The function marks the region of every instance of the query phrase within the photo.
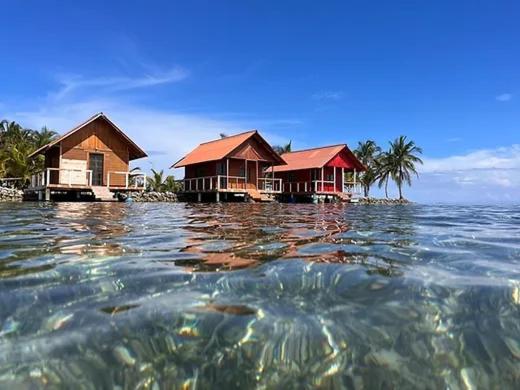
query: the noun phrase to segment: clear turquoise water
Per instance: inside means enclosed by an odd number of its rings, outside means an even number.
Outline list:
[[[218,389],[393,388],[520,388],[520,207],[403,206],[236,204],[25,204],[0,204],[0,388],[214,388]]]

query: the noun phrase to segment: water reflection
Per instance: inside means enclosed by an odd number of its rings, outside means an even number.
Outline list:
[[[171,388],[513,388],[520,384],[520,208],[471,208],[420,206],[266,205],[234,204],[26,204],[0,206],[0,387]]]

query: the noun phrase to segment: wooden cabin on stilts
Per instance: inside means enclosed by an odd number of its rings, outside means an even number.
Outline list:
[[[26,198],[42,200],[89,200],[112,201],[118,193],[132,191],[141,191],[145,189],[146,179],[144,173],[129,171],[129,162],[147,156],[145,152],[135,143],[103,113],[99,113],[55,140],[42,147],[31,154],[28,158],[44,158],[44,169],[33,176],[30,185],[25,191]]]
[[[282,181],[272,175],[273,167],[285,164],[284,160],[280,157],[256,130],[252,130],[201,144],[170,168],[185,168],[185,176],[182,182],[182,195],[189,199],[199,201],[242,201],[246,200],[261,201],[269,201],[282,192]]]
[[[283,181],[282,190],[282,199],[289,201],[312,201],[316,202],[327,201],[350,201],[361,193],[361,187],[357,179],[357,173],[366,169],[345,144],[340,144],[286,153],[281,156],[287,164],[274,167],[275,177]]]

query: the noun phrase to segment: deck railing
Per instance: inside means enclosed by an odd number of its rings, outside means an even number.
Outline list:
[[[30,188],[43,188],[51,186],[60,187],[92,187],[92,170],[60,168],[47,168],[31,176]],[[146,174],[139,172],[108,171],[106,187],[114,187],[128,189],[144,189],[146,184]],[[124,184],[118,185],[117,180],[114,184],[114,178],[124,176]]]
[[[242,176],[232,176],[219,175],[215,176],[209,176],[193,178],[186,178],[181,181],[184,192],[200,192],[209,191],[232,190],[245,190],[253,188],[252,183],[248,183],[246,177]],[[262,192],[274,193],[278,193],[282,192],[282,179],[260,178],[258,180],[258,190]]]
[[[289,182],[283,183],[284,192],[293,193],[333,193],[342,192],[336,188],[339,186],[333,181],[327,180],[313,180],[311,181]],[[357,194],[361,192],[361,187],[359,183],[353,182],[345,182],[344,185],[343,192]]]
[[[146,185],[146,174],[141,172],[112,171],[107,172],[107,187],[114,187],[128,189],[144,189]],[[124,177],[124,185],[120,185],[116,178]]]
[[[259,178],[258,181],[258,190],[262,192],[275,193],[281,193],[282,191],[282,179],[276,178]]]
[[[33,175],[32,174],[30,188],[35,188],[46,187],[51,185],[72,187],[75,186],[83,186],[88,187],[92,185],[92,170],[73,169],[61,168],[47,168]]]

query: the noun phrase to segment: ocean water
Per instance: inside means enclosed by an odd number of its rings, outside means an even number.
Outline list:
[[[241,389],[400,389],[407,388],[456,389],[520,388],[520,206],[398,206],[247,204],[187,204],[24,203],[0,205],[0,389],[28,388]]]

